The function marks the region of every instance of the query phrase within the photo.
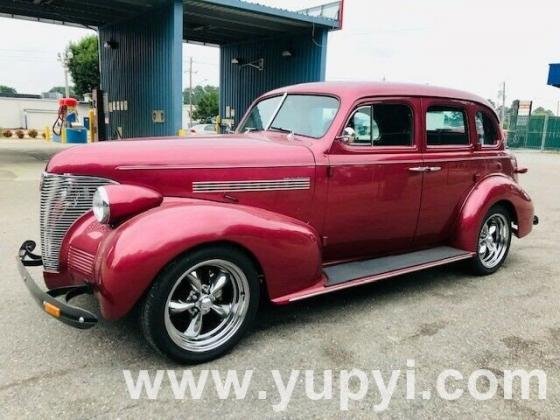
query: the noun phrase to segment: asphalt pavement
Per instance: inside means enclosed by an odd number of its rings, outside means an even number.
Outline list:
[[[2,293],[0,304],[0,418],[211,418],[309,418],[405,418],[453,417],[458,418],[557,418],[560,413],[560,248],[560,154],[516,151],[520,165],[530,168],[520,181],[534,199],[540,223],[529,237],[514,241],[505,267],[490,277],[476,277],[466,273],[460,264],[439,268],[282,307],[263,306],[255,330],[230,353],[217,361],[192,367],[179,366],[153,353],[142,337],[133,316],[116,322],[104,322],[87,332],[69,328],[43,314],[30,297],[17,272],[15,262],[16,251],[24,239],[39,239],[38,179],[50,155],[64,147],[39,141],[0,140],[0,266]],[[123,371],[128,369],[133,377],[143,369],[155,377],[157,369],[173,370],[178,377],[188,370],[195,378],[210,368],[225,376],[230,369],[237,369],[241,378],[246,370],[254,372],[246,399],[220,398],[212,387],[206,387],[200,399],[187,398],[176,399],[166,375],[160,392],[155,400],[142,393],[139,399],[131,398]],[[503,399],[503,371],[508,369],[543,370],[547,379],[546,399],[538,400],[535,388],[527,400],[515,392],[513,399]],[[409,400],[401,381],[384,411],[375,411],[382,396],[373,383],[371,370],[379,370],[389,377],[392,369],[410,370],[413,359],[417,393]],[[360,401],[349,400],[348,411],[341,411],[340,383],[342,372],[357,368],[370,375],[368,394]],[[493,372],[499,382],[496,395],[488,400],[477,400],[467,390],[467,378],[480,368]],[[304,370],[313,369],[318,389],[325,369],[333,371],[335,390],[331,399],[312,400],[305,392]],[[447,368],[461,372],[465,379],[448,381],[448,390],[464,387],[463,396],[450,402],[435,393],[436,377]],[[280,396],[271,370],[279,370],[287,383],[292,370],[299,370],[290,402],[279,408]],[[348,388],[355,396],[360,392],[359,376],[353,377]],[[80,296],[78,304],[95,309],[93,298]],[[480,391],[491,389],[491,381],[480,380]],[[40,278],[40,270],[34,270],[35,277]]]

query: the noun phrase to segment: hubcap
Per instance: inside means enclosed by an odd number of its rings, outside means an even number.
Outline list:
[[[249,288],[246,276],[239,267],[228,261],[215,259],[202,262],[189,269],[178,278],[168,297],[165,310],[165,327],[171,339],[180,347],[186,350],[196,352],[209,351],[225,343],[232,337],[242,324],[247,312],[249,301]]]
[[[484,224],[480,233],[479,240],[478,255],[483,266],[490,269],[494,267],[500,263],[504,257],[509,243],[510,229],[506,218],[501,213],[496,213],[488,218]]]

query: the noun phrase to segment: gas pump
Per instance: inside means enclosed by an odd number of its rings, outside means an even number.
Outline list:
[[[65,142],[67,137],[67,129],[72,127],[72,123],[76,122],[78,117],[77,112],[77,108],[78,100],[71,98],[62,98],[58,100],[59,106],[57,118],[52,126],[52,130],[55,135],[60,136],[62,142]]]

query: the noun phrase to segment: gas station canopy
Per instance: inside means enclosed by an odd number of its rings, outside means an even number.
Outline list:
[[[325,75],[328,32],[342,27],[343,0],[333,2],[299,11],[291,11],[238,0],[0,0],[0,17],[14,18],[94,29],[98,32],[100,49],[100,90],[104,109],[98,109],[110,138],[175,135],[182,126],[183,88],[183,41],[220,47],[220,76],[219,113],[223,123],[229,127],[234,127],[255,98],[263,93],[286,85],[324,80]]]
[[[329,14],[312,13],[319,12],[319,8],[298,12],[290,11],[237,0],[183,0],[183,40],[207,44],[219,45],[257,38],[267,38],[287,33],[305,32],[318,28],[337,29],[340,23],[337,16],[338,8]],[[0,16],[18,18],[43,22],[94,28],[108,25],[147,15],[166,4],[166,0],[21,0],[0,0]]]

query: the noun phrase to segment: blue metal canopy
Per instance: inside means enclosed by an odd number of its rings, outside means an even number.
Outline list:
[[[238,0],[183,0],[183,40],[207,44],[218,45],[258,38],[268,38],[288,33],[309,32],[315,29],[339,29],[338,19],[310,13],[310,11],[295,12]],[[139,17],[144,18],[155,12],[170,1],[168,0],[28,0],[20,1],[0,0],[0,16],[26,19],[50,23],[90,27],[102,27]]]
[[[87,27],[98,31],[100,43],[100,58],[101,88],[106,98],[105,123],[110,137],[131,137],[173,135],[182,127],[182,41],[220,46],[220,115],[231,124],[235,125],[253,100],[262,93],[289,84],[324,80],[325,74],[328,31],[341,28],[343,0],[295,12],[237,0],[0,0],[0,16],[51,23]]]

